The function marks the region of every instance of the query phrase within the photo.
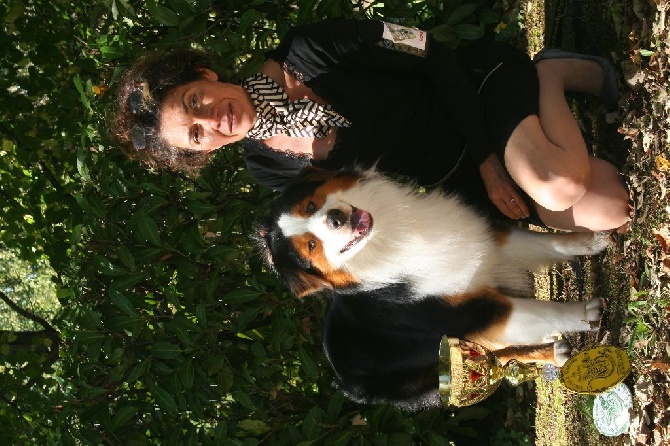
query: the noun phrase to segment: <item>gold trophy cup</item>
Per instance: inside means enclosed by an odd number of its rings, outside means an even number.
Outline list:
[[[440,344],[438,368],[439,378],[439,391],[443,407],[464,407],[478,403],[490,396],[504,379],[515,386],[526,381],[533,380],[543,374],[543,363],[523,363],[513,359],[503,365],[499,359],[489,350],[474,342],[444,336]],[[570,358],[560,371],[559,380],[570,392],[595,395],[604,392],[622,382],[632,369],[626,351],[614,346],[597,346],[585,350]]]
[[[498,387],[504,379],[515,386],[523,382],[535,379],[542,374],[542,365],[538,363],[532,364],[527,364],[512,360],[503,365],[497,357],[487,349],[477,343],[444,336],[440,345],[438,369],[439,373],[439,392],[444,407],[463,407],[478,403],[490,396]]]

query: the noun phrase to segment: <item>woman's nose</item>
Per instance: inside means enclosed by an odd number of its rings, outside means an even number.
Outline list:
[[[220,126],[220,119],[214,110],[207,107],[203,107],[203,108],[199,110],[194,118],[197,123],[205,127],[210,128],[217,130]]]

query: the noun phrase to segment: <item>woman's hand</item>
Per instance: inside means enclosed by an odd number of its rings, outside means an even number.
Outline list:
[[[520,219],[529,217],[529,209],[521,196],[518,192],[517,187],[511,178],[495,153],[493,153],[481,164],[479,168],[481,176],[484,182],[489,198],[504,215],[512,219]]]

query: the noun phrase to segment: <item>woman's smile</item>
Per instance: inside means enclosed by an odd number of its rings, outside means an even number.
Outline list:
[[[231,103],[229,103],[228,108],[228,112],[229,134],[233,136],[235,128],[236,121],[235,116],[234,109]]]

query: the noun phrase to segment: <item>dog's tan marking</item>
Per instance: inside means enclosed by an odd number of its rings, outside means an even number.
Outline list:
[[[304,218],[308,218],[315,212],[322,208],[325,202],[327,197],[325,195],[315,194],[314,195],[307,197],[303,199],[295,205],[291,210],[291,215]]]
[[[554,362],[554,343],[549,343],[545,344],[524,346],[511,346],[494,351],[494,353],[499,360],[504,364],[513,359],[526,363],[537,362]]]
[[[360,179],[360,178],[352,176],[343,176],[345,175],[337,176],[337,175],[316,190],[317,194],[322,194],[326,196],[337,191],[345,190],[349,189],[355,185]]]
[[[315,268],[321,271],[328,268],[328,263],[325,257],[321,241],[310,232],[309,232],[291,236],[291,241],[299,256],[310,261]],[[314,247],[310,251],[310,246]]]
[[[499,246],[503,246],[507,244],[512,231],[510,230],[512,229],[497,229],[493,231],[493,236],[495,243]]]
[[[320,241],[310,233],[306,233],[299,235],[293,236],[291,240],[296,250],[301,257],[307,259],[311,262],[313,268],[321,273],[321,278],[335,288],[356,285],[360,283],[352,274],[344,270],[333,269],[326,258]],[[309,248],[311,242],[314,244],[314,248],[311,252]]]
[[[492,305],[499,306],[500,310],[495,315],[487,315],[491,319],[486,329],[466,334],[466,339],[478,343],[491,350],[498,350],[508,347],[503,338],[508,322],[511,316],[512,306],[510,299],[501,292],[493,288],[485,288],[476,292],[454,295],[443,298],[450,306],[457,307],[463,305],[472,300],[479,299],[487,299]]]
[[[292,208],[291,213],[296,216],[308,217],[312,213],[308,211],[310,203],[314,204],[312,212],[318,211],[323,206],[327,199],[329,194],[339,191],[348,189],[352,187],[359,181],[359,177],[340,175],[336,172],[325,171],[311,173],[309,179],[319,179],[328,180],[321,186],[316,189],[313,195],[304,198]]]
[[[445,296],[444,299],[449,305],[455,307],[477,298],[485,298],[494,299],[502,303],[507,308],[508,306],[508,311],[512,308],[508,298],[501,292],[493,288],[487,287],[477,291],[468,293],[464,293],[456,295]]]

